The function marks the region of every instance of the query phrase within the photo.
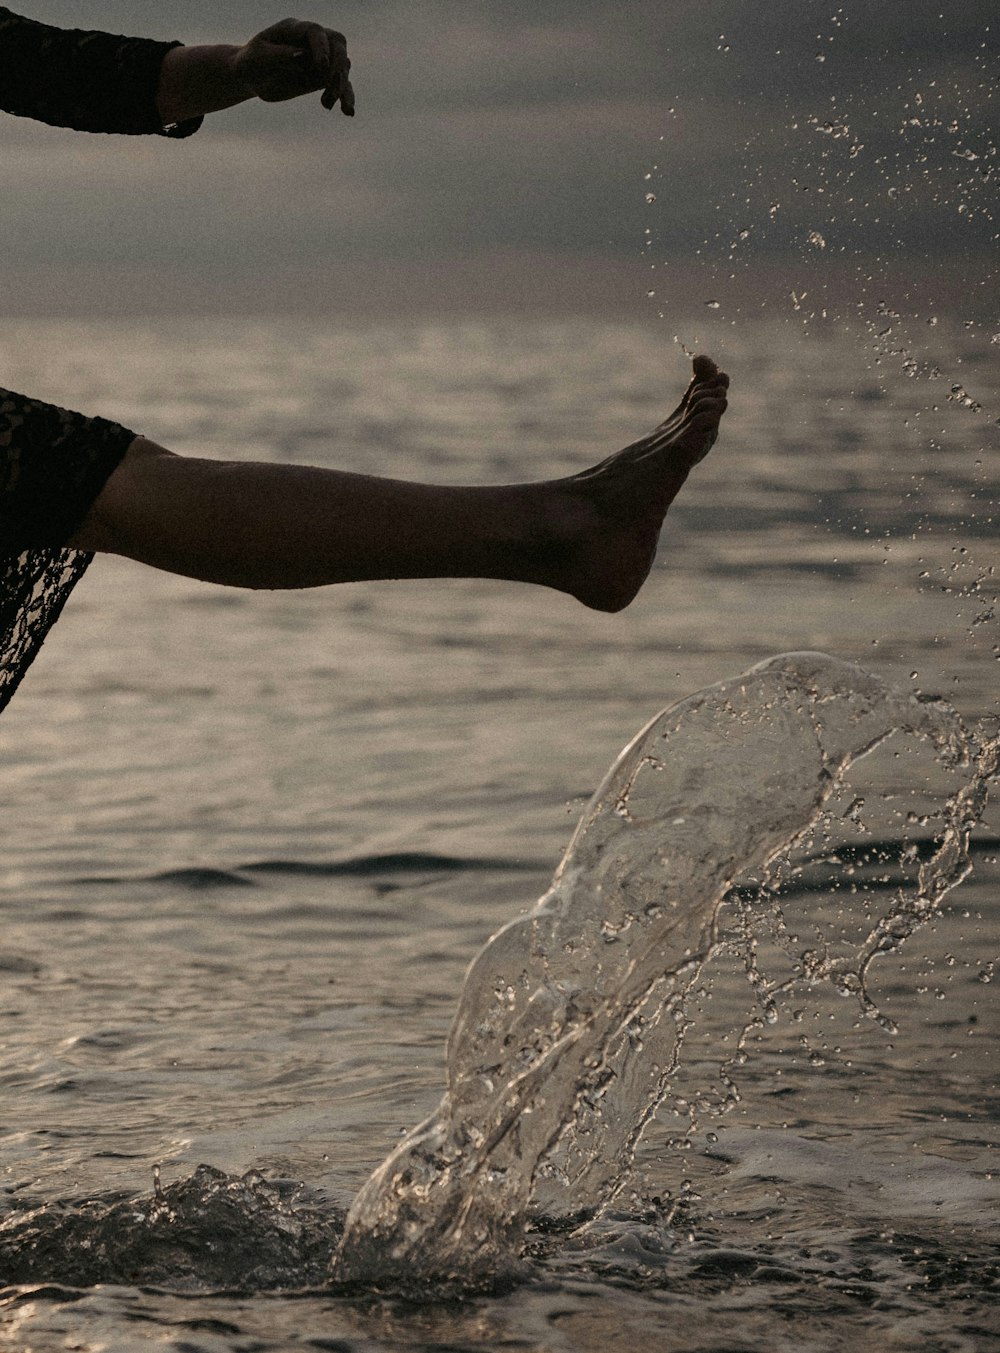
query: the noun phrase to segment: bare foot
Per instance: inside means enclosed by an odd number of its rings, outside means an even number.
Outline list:
[[[720,420],[727,406],[728,377],[706,355],[694,358],[694,376],[678,408],[650,434],[599,464],[558,484],[565,496],[561,504],[568,550],[549,578],[549,584],[572,595],[591,608],[613,613],[626,607],[638,593],[652,566],[664,517],[692,467],[708,454],[717,437]]]

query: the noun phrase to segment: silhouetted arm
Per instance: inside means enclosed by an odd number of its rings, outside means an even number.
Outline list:
[[[346,40],[341,33],[307,21],[290,19],[278,22],[241,45],[186,45],[77,29],[63,29],[31,20],[0,6],[0,110],[58,126],[82,131],[186,137],[198,129],[202,116],[256,97],[272,103],[323,90],[322,102],[329,110],[339,103],[344,114],[354,115],[354,94],[350,82]]]
[[[347,55],[346,40],[342,34],[302,20],[288,19],[269,27],[242,46],[178,46],[168,50],[161,69],[158,104],[162,121],[171,123],[227,108],[254,97],[270,102],[284,101],[322,89],[324,106],[331,110],[339,101],[343,114],[354,115],[354,95],[349,79],[350,62]]]

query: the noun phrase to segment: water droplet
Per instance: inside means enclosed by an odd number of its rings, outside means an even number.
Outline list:
[[[822,249],[826,249],[826,240],[819,231],[811,231],[808,236],[808,242],[815,247]]]
[[[711,309],[716,310],[720,309],[721,303],[717,300],[706,300],[704,303],[705,307]]]
[[[645,200],[647,204],[653,204],[656,200],[656,196],[653,192],[649,191],[645,193]]]

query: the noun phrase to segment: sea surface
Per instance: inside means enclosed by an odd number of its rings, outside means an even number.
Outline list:
[[[618,752],[657,711],[786,650],[820,650],[915,694],[946,699],[980,739],[1000,728],[997,489],[1000,335],[941,319],[915,355],[844,324],[803,324],[797,318],[716,330],[711,348],[734,382],[722,438],[673,506],[649,584],[627,612],[606,617],[542,589],[473,581],[360,584],[288,594],[228,591],[102,556],[92,565],[3,719],[0,990],[0,1345],[22,1350],[159,1348],[214,1353],[284,1350],[664,1350],[987,1350],[1000,1342],[1000,975],[1000,814],[994,801],[971,837],[972,875],[867,974],[882,1023],[819,984],[760,1019],[762,983],[739,944],[722,945],[691,995],[676,1082],[608,1208],[585,1228],[539,1214],[526,1272],[497,1291],[330,1283],[326,1267],[352,1198],[374,1168],[441,1098],[447,1035],[469,963],[492,933],[530,908],[546,889],[583,808]],[[0,338],[5,385],[117,419],[181,453],[320,465],[451,483],[523,481],[572,473],[636,438],[672,409],[687,379],[683,324],[501,321],[365,325],[249,319],[4,323]],[[877,798],[924,794],[929,822],[945,788],[891,757],[844,808],[856,827]],[[835,946],[868,919],[817,890],[802,920]],[[719,924],[752,925],[734,904]]]

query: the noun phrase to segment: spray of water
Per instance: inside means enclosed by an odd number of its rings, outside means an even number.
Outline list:
[[[787,654],[770,660],[742,676],[701,691],[660,714],[624,750],[591,800],[548,890],[531,912],[498,931],[471,965],[449,1040],[447,1089],[436,1113],[407,1136],[364,1186],[354,1203],[331,1270],[336,1280],[473,1283],[516,1270],[530,1209],[591,1216],[623,1187],[640,1133],[670,1091],[685,1026],[684,998],[718,942],[718,911],[738,880],[772,871],[815,833],[850,764],[898,733],[916,736],[961,783],[943,810],[931,852],[851,956],[797,957],[798,980],[829,981],[879,1019],[864,978],[874,957],[897,946],[969,871],[968,835],[983,809],[988,781],[997,773],[998,745],[978,745],[947,705],[896,692],[859,668],[819,654]]]

